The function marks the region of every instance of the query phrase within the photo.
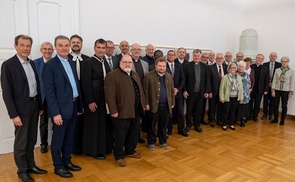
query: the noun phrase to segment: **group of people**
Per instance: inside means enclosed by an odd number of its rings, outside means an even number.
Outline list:
[[[190,62],[185,48],[179,48],[176,52],[170,49],[166,55],[149,43],[146,47],[144,57],[141,56],[141,47],[137,42],[131,45],[125,40],[121,41],[119,46],[121,53],[114,56],[114,44],[111,40],[97,39],[94,43],[94,55],[90,57],[81,53],[83,40],[79,35],[74,35],[69,38],[62,35],[55,37],[54,46],[49,42],[42,43],[40,50],[42,57],[32,61],[29,58],[33,41],[31,37],[24,35],[17,35],[15,41],[16,55],[3,62],[1,69],[1,82],[3,97],[9,116],[15,126],[14,158],[18,168],[17,175],[23,181],[35,181],[28,173],[44,174],[48,172],[36,166],[33,152],[37,139],[38,119],[40,115],[41,152],[45,154],[48,150],[48,118],[51,118],[53,125],[53,133],[51,145],[51,153],[54,166],[54,173],[62,177],[68,178],[74,175],[69,171],[80,171],[81,167],[72,163],[71,154],[79,155],[84,154],[100,160],[105,159],[105,155],[112,152],[119,167],[126,166],[125,156],[138,159],[142,156],[136,149],[137,144],[146,142],[141,138],[140,129],[147,134],[148,150],[155,151],[157,138],[162,149],[168,149],[167,139],[172,133],[174,124],[177,124],[177,134],[186,137],[193,126],[196,132],[202,133],[201,124],[210,124],[211,128],[220,125],[223,130],[231,129],[235,131],[235,124],[238,120],[242,128],[249,119],[256,122],[260,108],[260,103],[264,94],[263,119],[270,119],[272,123],[278,123],[278,110],[280,99],[282,100],[282,111],[280,125],[284,125],[287,109],[288,99],[293,96],[294,86],[294,72],[288,65],[289,57],[281,57],[281,63],[276,62],[277,55],[274,51],[270,55],[270,61],[263,64],[264,55],[260,54],[256,55],[256,63],[252,64],[252,58],[245,58],[242,52],[236,53],[236,60],[233,61],[231,51],[225,54],[212,52],[204,53],[199,49],[195,49],[192,54],[193,58]],[[208,122],[204,119],[207,100],[209,104],[208,115]],[[56,56],[52,58],[53,50],[57,51]],[[186,113],[184,119],[184,104],[186,104]]]

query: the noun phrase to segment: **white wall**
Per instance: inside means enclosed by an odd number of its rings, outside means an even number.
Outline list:
[[[168,46],[200,48],[209,48],[217,52],[225,52],[229,50],[237,53],[240,33],[244,27],[244,0],[213,0],[209,1],[205,0],[160,0],[152,0],[148,1],[142,0],[115,0],[109,1],[99,0],[95,1],[89,0],[84,0],[80,2],[80,33],[84,39],[84,51],[93,54],[93,43],[98,38],[112,39],[116,44],[125,39],[132,43],[137,42],[143,45],[150,43],[155,45]]]
[[[295,20],[295,0],[279,0],[281,1],[273,0],[247,0],[245,12],[245,28],[251,28],[256,29],[259,37],[258,44],[258,52],[259,52],[265,55],[265,62],[269,61],[269,56],[270,52],[274,51],[278,53],[278,62],[282,56],[288,56],[291,60],[289,64],[292,69],[295,70],[295,26],[294,22]],[[295,115],[295,96],[289,100],[288,109],[289,114]]]

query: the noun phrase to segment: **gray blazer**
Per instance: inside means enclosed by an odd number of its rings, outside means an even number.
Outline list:
[[[149,67],[148,63],[141,59],[140,60],[141,64],[143,68],[144,74],[145,76],[149,71]],[[135,67],[134,65],[132,68],[132,70],[136,72]]]
[[[294,70],[290,69],[286,72],[285,77],[285,82],[283,84],[281,89],[281,85],[280,76],[282,72],[283,71],[279,68],[277,69],[276,69],[273,77],[272,88],[272,92],[276,90],[284,91],[288,91],[292,94],[293,94],[294,88]]]

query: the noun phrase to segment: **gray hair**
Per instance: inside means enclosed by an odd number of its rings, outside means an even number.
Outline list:
[[[290,61],[289,57],[285,56],[284,55],[281,59],[281,61],[286,60],[289,62],[290,62]]]
[[[227,68],[228,73],[229,71],[229,69],[233,67],[235,67],[237,70],[237,66],[236,63],[230,63]]]
[[[246,62],[242,61],[240,61],[239,63],[238,61],[238,66],[240,66],[240,65],[244,67],[245,69],[246,65]]]

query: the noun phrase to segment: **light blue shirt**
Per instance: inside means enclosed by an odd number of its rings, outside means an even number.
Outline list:
[[[73,91],[73,98],[75,98],[79,96],[79,95],[76,82],[74,76],[73,71],[70,65],[70,64],[67,59],[65,59],[57,55],[63,66],[65,70],[70,81],[71,86]]]

